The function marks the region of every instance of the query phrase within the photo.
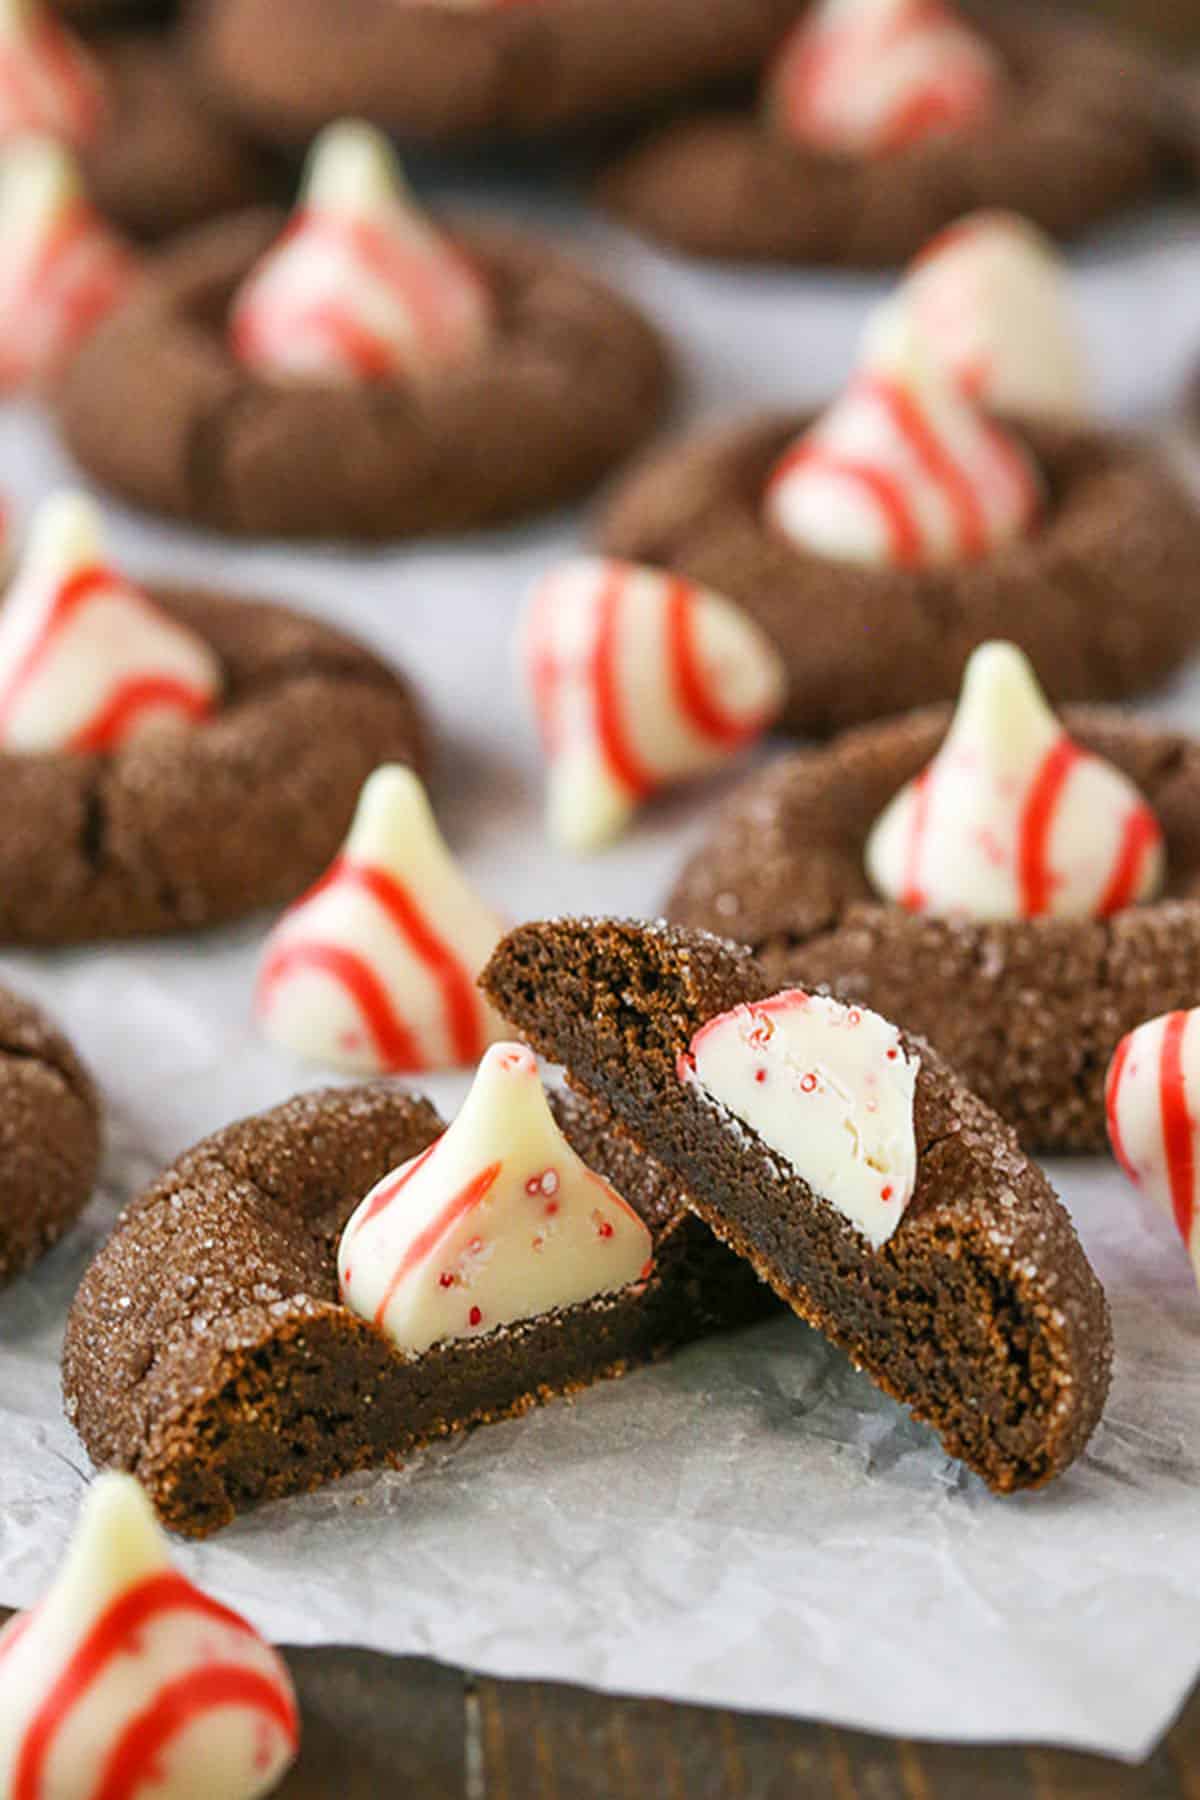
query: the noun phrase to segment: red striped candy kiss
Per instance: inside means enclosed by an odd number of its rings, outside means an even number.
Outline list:
[[[1133,1184],[1173,1217],[1200,1279],[1200,1212],[1196,1182],[1200,1167],[1200,1008],[1163,1015],[1139,1026],[1118,1044],[1106,1080],[1106,1108],[1109,1138],[1113,1154]]]
[[[169,617],[106,562],[100,513],[86,496],[66,492],[46,502],[34,520],[28,550],[0,611],[0,747],[17,752],[111,753],[152,724],[200,722],[212,714],[223,678],[217,661],[204,641]]]
[[[1081,333],[1068,288],[1068,266],[1052,241],[1026,220],[1005,212],[985,211],[968,216],[939,235],[915,261],[897,291],[868,321],[860,353],[861,366],[870,370],[880,360],[884,367],[898,325],[914,330],[929,358],[974,402],[1002,414],[1076,420],[1088,412],[1091,386],[1081,346]]]
[[[586,1167],[563,1136],[549,1108],[532,1052],[518,1044],[496,1044],[484,1055],[468,1098],[454,1122],[429,1149],[386,1177],[362,1202],[345,1230],[338,1255],[342,1300],[406,1352],[419,1354],[436,1343],[480,1335],[647,1279],[653,1244],[641,1217],[597,1174]]]
[[[768,478],[764,507],[767,524],[796,546],[827,558],[912,570],[977,561],[1033,529],[1041,504],[1040,478],[1019,442],[984,415],[930,359],[911,320],[890,314],[885,342],[876,346],[877,366],[862,370],[827,414],[786,451]]]
[[[412,1072],[474,1064],[496,1033],[495,1021],[475,981],[501,934],[501,922],[470,890],[440,835],[420,781],[410,770],[397,766],[378,769],[364,787],[347,844],[324,876],[283,918],[269,937],[260,969],[255,1004],[260,1027],[277,1044],[315,1062],[363,1072]]]
[[[725,598],[664,572],[605,558],[579,558],[554,568],[532,592],[519,633],[519,657],[548,764],[548,813],[551,835],[574,849],[591,849],[617,834],[653,793],[732,758],[767,728],[783,703],[785,680],[777,652],[749,618]]]
[[[268,378],[321,380],[364,384],[413,378],[456,366],[476,355],[490,331],[492,307],[484,282],[460,251],[418,212],[389,143],[369,126],[347,122],[327,128],[314,145],[300,203],[283,237],[249,276],[234,301],[230,326],[234,352],[244,364]]]
[[[826,0],[805,14],[784,45],[766,81],[766,105],[776,128],[799,144],[836,155],[873,156],[899,153],[928,138],[972,130],[984,122],[995,106],[1003,79],[998,60],[987,44],[940,0]]]
[[[24,140],[0,155],[0,392],[19,390],[50,375],[128,293],[137,276],[137,263],[130,249],[117,238],[85,196],[80,175],[70,150],[50,138]]]
[[[282,1660],[241,1617],[208,1597],[172,1569],[147,1499],[130,1476],[102,1475],[92,1484],[72,1548],[54,1586],[36,1609],[18,1618],[0,1640],[0,1790],[15,1800],[49,1800],[52,1794],[88,1795],[90,1800],[137,1800],[144,1792],[219,1791],[223,1800],[253,1800],[274,1788],[298,1751],[299,1727],[293,1690]]]
[[[0,0],[0,145],[29,133],[45,134],[81,148],[93,140],[102,120],[105,101],[101,74],[83,45],[37,0]]]
[[[1130,781],[1119,770],[1073,743],[1052,713],[1023,654],[1011,644],[982,645],[970,660],[954,722],[934,761],[896,796],[873,829],[866,848],[867,869],[876,890],[911,911],[983,919],[1109,916],[1156,894],[1164,876],[1164,845],[1158,821]]]

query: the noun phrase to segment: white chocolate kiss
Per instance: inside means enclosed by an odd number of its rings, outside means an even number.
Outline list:
[[[343,122],[326,128],[311,152],[298,209],[290,229],[247,278],[233,303],[232,338],[238,357],[259,374],[275,381],[317,381],[344,385],[431,375],[476,356],[492,328],[492,303],[482,280],[418,209],[387,138],[361,122]]]
[[[80,147],[94,136],[104,105],[101,77],[91,56],[78,39],[60,23],[43,0],[0,0],[0,143],[27,133],[43,133]]]
[[[165,614],[145,595],[108,566],[101,517],[94,503],[81,494],[62,493],[45,502],[36,516],[26,553],[0,608],[0,747],[11,751],[112,750],[146,730],[203,718],[213,707],[223,682],[220,665],[204,641]]]
[[[766,107],[777,128],[797,142],[830,154],[863,157],[895,153],[925,139],[977,126],[993,108],[1004,78],[1001,64],[986,40],[969,27],[950,4],[936,8],[926,0],[826,0],[807,10],[784,45],[767,79]]]
[[[1132,1182],[1159,1208],[1173,1217],[1191,1257],[1198,1283],[1200,1274],[1200,1008],[1148,1020],[1125,1037],[1118,1047],[1108,1071],[1106,1099],[1109,1136],[1114,1155]]]
[[[1080,343],[1080,325],[1069,294],[1067,264],[1051,240],[1033,225],[1015,214],[993,211],[973,214],[940,234],[916,260],[896,293],[868,320],[859,365],[870,370],[882,354],[885,361],[898,318],[912,322],[928,355],[968,394],[994,411],[1070,420],[1088,413],[1091,387]]]
[[[1104,916],[1159,892],[1165,871],[1161,829],[1131,781],[1116,768],[1074,745],[1047,704],[1026,656],[1012,644],[990,643],[975,652],[968,665],[959,704],[947,738],[930,766],[896,795],[870,833],[866,849],[866,869],[876,891],[912,911],[982,920]]]
[[[879,567],[928,568],[978,560],[1031,532],[1043,498],[1040,476],[1026,450],[1013,436],[981,412],[932,361],[911,319],[892,315],[875,340],[872,367],[855,375],[843,395],[783,456],[768,481],[765,506],[766,522],[792,543],[819,556]]]
[[[469,887],[441,836],[420,779],[407,767],[386,765],[365,783],[344,850],[318,885],[285,914],[267,941],[259,977],[255,1012],[269,1039],[313,1062],[362,1073],[411,1072],[474,1064],[502,1028],[477,988],[477,977],[503,933],[502,923]]]
[[[543,578],[530,597],[519,632],[519,659],[540,729],[548,767],[547,818],[551,837],[577,851],[594,849],[623,831],[640,804],[660,789],[728,761],[764,730],[778,713],[787,685],[779,655],[755,624],[734,604],[713,592],[653,569],[586,556],[560,565]]]
[[[136,274],[136,259],[90,204],[75,156],[66,145],[51,137],[25,136],[0,146],[0,392],[17,390],[49,375],[126,293]]]
[[[765,1000],[738,1007],[708,1022],[697,1032],[679,1066],[680,1079],[752,1129],[820,1197],[836,1208],[877,1248],[893,1234],[912,1196],[918,1171],[913,1102],[920,1059],[905,1055],[897,1029],[872,1011],[790,989]]]
[[[273,1790],[296,1755],[298,1732],[294,1696],[285,1666],[271,1647],[239,1617],[216,1605],[172,1570],[164,1539],[144,1493],[129,1475],[101,1474],[89,1490],[74,1540],[55,1583],[40,1604],[0,1633],[0,1796],[28,1792],[60,1800],[86,1800],[102,1791],[154,1795],[156,1800],[252,1800]]]
[[[379,1325],[400,1350],[418,1354],[437,1342],[479,1335],[626,1287],[648,1274],[653,1248],[649,1230],[629,1205],[579,1158],[560,1131],[550,1111],[533,1054],[518,1044],[497,1044],[484,1057],[466,1101],[454,1122],[427,1151],[385,1178],[365,1199],[346,1228],[338,1254],[342,1299],[356,1312]]]

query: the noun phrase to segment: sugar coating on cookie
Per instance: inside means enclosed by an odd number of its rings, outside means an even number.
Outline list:
[[[819,1196],[837,1208],[876,1248],[894,1233],[915,1189],[917,1162],[913,1099],[920,1060],[905,1053],[897,1028],[870,1010],[792,989],[721,1014],[696,1031],[676,1068],[682,1083],[753,1131]]]
[[[779,653],[744,611],[718,594],[674,575],[610,559],[583,557],[556,566],[537,584],[528,602],[517,640],[521,674],[533,703],[547,764],[547,822],[551,836],[571,849],[590,850],[608,842],[627,826],[639,805],[660,789],[729,760],[766,730],[782,707],[786,684]]]
[[[325,129],[311,152],[299,204],[286,233],[246,279],[234,300],[230,329],[235,353],[243,364],[268,380],[354,385],[431,376],[476,358],[493,329],[493,304],[485,282],[464,256],[418,208],[387,138],[366,123],[344,122]]]
[[[766,106],[774,127],[801,145],[840,156],[865,157],[896,153],[935,136],[945,136],[983,124],[995,108],[1004,86],[1004,70],[993,49],[942,0],[826,0],[807,11],[788,38],[766,80]]]
[[[1160,892],[1166,865],[1162,831],[1151,809],[1126,774],[1074,743],[1048,705],[1027,657],[1013,644],[989,643],[973,653],[950,731],[932,763],[896,795],[873,828],[866,844],[865,864],[876,891],[912,912],[982,920],[1107,916]]]
[[[138,265],[132,250],[113,232],[88,199],[76,161],[68,146],[49,136],[28,136],[0,146],[0,393],[18,390],[51,374],[105,316],[124,298],[138,275]]]
[[[276,1044],[314,1062],[362,1073],[411,1072],[473,1065],[501,1028],[477,989],[475,979],[503,933],[501,921],[471,889],[442,838],[422,784],[412,770],[398,765],[378,769],[365,784],[346,845],[320,882],[285,915],[267,941],[258,981],[255,1007],[261,1029]]]
[[[1110,1064],[1106,1084],[1106,1111],[1112,1152],[1132,1182],[1176,1222],[1200,1283],[1200,1207],[1196,1185],[1200,1168],[1200,1008],[1166,1014],[1142,1024],[1121,1040]]]
[[[47,501],[36,516],[27,550],[0,609],[0,749],[16,752],[112,752],[144,732],[201,722],[216,708],[222,687],[222,670],[210,647],[198,636],[169,617],[109,563],[99,509],[83,494],[62,493]]]
[[[860,366],[869,369],[886,356],[898,320],[911,322],[927,355],[973,399],[994,411],[1065,420],[1082,419],[1090,409],[1091,386],[1081,344],[1080,324],[1069,292],[1067,263],[1050,239],[1034,225],[1014,213],[987,211],[970,215],[938,235],[916,259],[897,291],[869,320],[860,355]]]
[[[16,1796],[130,1796],[152,1791],[163,1800],[188,1800],[203,1793],[226,1800],[254,1800],[273,1791],[295,1758],[300,1737],[295,1697],[283,1660],[243,1618],[208,1597],[173,1569],[150,1503],[136,1481],[127,1475],[101,1474],[90,1487],[72,1546],[53,1586],[34,1610],[17,1616],[0,1635],[0,1794]]]
[[[87,51],[40,0],[0,0],[0,142],[29,133],[44,133],[79,147],[91,141],[100,124],[105,104],[100,74]]]
[[[1032,532],[1042,504],[1042,482],[1031,456],[1015,436],[982,412],[932,361],[910,319],[896,318],[877,341],[871,367],[858,372],[833,406],[785,452],[768,478],[764,507],[767,524],[789,541],[819,556],[871,566],[922,569],[978,560]]]
[[[532,1052],[520,1044],[493,1045],[481,1063],[470,1093],[452,1125],[424,1152],[388,1175],[364,1200],[345,1229],[339,1252],[339,1284],[345,1304],[380,1327],[400,1350],[418,1354],[437,1342],[475,1336],[619,1290],[649,1275],[653,1248],[651,1234],[638,1214],[572,1150],[551,1113]]]

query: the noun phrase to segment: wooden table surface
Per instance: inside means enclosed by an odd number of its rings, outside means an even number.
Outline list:
[[[958,1800],[1200,1800],[1200,1688],[1160,1751],[1139,1769],[1052,1750],[934,1746],[875,1738],[824,1726],[639,1700],[617,1699],[566,1686],[475,1678],[427,1662],[345,1650],[289,1652],[306,1731],[301,1759],[278,1795],[284,1800],[537,1800]]]
[[[285,1650],[299,1696],[303,1733],[301,1757],[277,1792],[278,1800],[961,1800],[1200,1800],[1200,1685],[1155,1756],[1138,1768],[1053,1749],[935,1745],[869,1736],[824,1725],[606,1695],[560,1684],[504,1681],[475,1676],[419,1658],[395,1658],[355,1649]]]

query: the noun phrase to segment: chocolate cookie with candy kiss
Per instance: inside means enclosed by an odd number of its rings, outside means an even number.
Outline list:
[[[232,1126],[197,1146],[131,1205],[83,1279],[69,1318],[63,1361],[66,1407],[94,1461],[134,1472],[171,1529],[206,1536],[259,1502],[313,1489],[351,1471],[395,1464],[438,1436],[509,1416],[664,1355],[681,1343],[772,1310],[770,1293],[688,1213],[675,1184],[572,1095],[544,1095],[533,1056],[521,1044],[496,1044],[484,1056],[465,1106],[447,1129],[429,1104],[387,1082],[305,1094],[270,1112]],[[144,1296],[131,1317],[128,1294]]]
[[[363,124],[331,126],[314,147],[298,209],[288,225],[274,213],[239,214],[176,246],[155,265],[154,278],[95,334],[72,364],[60,393],[61,422],[76,456],[98,478],[141,505],[231,532],[377,540],[489,524],[535,512],[577,494],[640,444],[657,421],[668,387],[667,354],[633,307],[539,241],[495,228],[444,231],[419,210],[384,139]]]
[[[1153,59],[1099,25],[1008,8],[968,14],[948,0],[823,0],[805,10],[765,71],[756,109],[703,113],[667,126],[619,159],[601,179],[599,195],[616,213],[652,237],[702,256],[868,266],[901,263],[959,215],[977,208],[1011,208],[1059,238],[1070,239],[1164,188],[1182,161],[1179,131],[1170,130],[1166,75]]]
[[[993,637],[1011,638],[1027,651],[1055,700],[1119,699],[1143,690],[1184,663],[1200,638],[1200,617],[1190,603],[1190,573],[1200,552],[1200,514],[1151,447],[1078,419],[1088,389],[1078,353],[1063,364],[1057,350],[1075,343],[1071,319],[1047,248],[1020,225],[972,220],[919,267],[868,326],[859,366],[840,398],[818,419],[770,416],[689,436],[652,454],[621,485],[598,524],[598,545],[611,556],[661,567],[734,601],[777,647],[788,677],[782,724],[818,737],[862,721],[941,701],[954,692],[971,651]],[[1016,404],[1021,416],[991,410]]]
[[[100,515],[83,496],[62,495],[44,504],[0,610],[0,768],[7,823],[0,848],[0,941],[47,944],[187,929],[236,918],[258,907],[292,900],[327,864],[348,826],[362,781],[381,760],[422,761],[425,733],[409,686],[349,637],[278,606],[131,582],[107,555]]]
[[[221,212],[272,197],[282,189],[282,173],[273,161],[218,118],[190,75],[173,36],[155,31],[82,39],[41,0],[0,0],[0,146],[31,133],[54,137],[76,153],[92,199],[122,233],[155,240]]]
[[[827,989],[842,1000],[871,1005],[926,1036],[982,1097],[1016,1127],[1025,1145],[1046,1152],[1095,1152],[1105,1143],[1104,1071],[1121,1037],[1151,1014],[1187,1005],[1200,979],[1200,744],[1103,709],[1070,710],[1061,724],[1045,702],[1028,661],[1011,645],[997,643],[980,648],[971,662],[957,710],[933,709],[848,733],[824,749],[802,752],[773,765],[734,794],[675,884],[666,909],[680,924],[713,929],[751,945],[774,979]]]
[[[229,112],[266,141],[303,146],[319,128],[351,111],[410,141],[451,141],[538,136],[650,110],[657,102],[749,75],[775,47],[795,17],[797,0],[583,0],[288,0],[285,30],[273,0],[206,0],[190,22],[192,47],[202,76]]]

